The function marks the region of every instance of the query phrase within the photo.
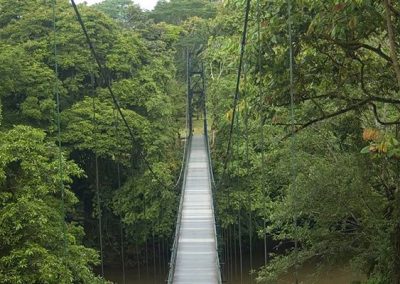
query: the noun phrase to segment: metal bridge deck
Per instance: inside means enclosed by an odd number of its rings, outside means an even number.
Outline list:
[[[200,283],[209,284],[218,283],[219,271],[217,257],[215,226],[215,221],[213,209],[213,203],[210,179],[207,150],[204,136],[193,136],[192,141],[184,191],[183,207],[180,228],[173,284],[195,284]]]

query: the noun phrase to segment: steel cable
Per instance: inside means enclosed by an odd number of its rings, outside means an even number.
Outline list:
[[[83,20],[76,4],[74,0],[71,0],[72,5],[79,23],[85,36],[88,45],[92,55],[96,63],[99,70],[99,74],[106,84],[106,87],[113,101],[114,105],[115,105],[124,124],[128,131],[129,135],[132,140],[132,144],[135,140],[135,136],[132,129],[129,125],[123,112],[120,106],[117,98],[113,91],[105,68],[102,63],[101,63],[93,44],[89,35],[86,28],[85,24]],[[150,164],[147,160],[145,156],[142,152],[138,153],[153,177],[162,187],[166,188],[170,187],[160,180],[160,178],[156,174]]]
[[[265,184],[263,183],[266,174],[265,157],[265,152],[264,124],[265,118],[264,114],[265,102],[265,93],[263,92],[262,85],[263,68],[262,67],[262,45],[261,22],[261,13],[260,0],[257,0],[256,11],[257,9],[257,37],[258,51],[257,66],[258,72],[258,91],[261,102],[260,128],[260,133],[261,155],[261,185],[263,190],[264,196],[264,209],[263,224],[264,258],[264,266],[266,266],[268,261],[267,236],[266,227],[266,197],[267,193]]]
[[[57,129],[58,163],[58,174],[59,184],[61,196],[61,217],[63,241],[64,251],[63,250],[64,258],[64,262],[67,255],[68,249],[67,229],[67,225],[65,219],[66,215],[65,200],[65,188],[63,179],[64,173],[63,163],[62,161],[63,157],[62,150],[61,127],[60,95],[58,84],[59,73],[58,66],[57,31],[57,20],[56,9],[57,5],[56,0],[52,0],[52,5],[53,27],[53,41],[54,63],[54,70],[55,76],[53,86],[53,94],[56,100],[56,121]]]
[[[104,262],[103,247],[102,224],[102,213],[100,195],[99,171],[98,159],[97,146],[97,136],[98,128],[96,116],[95,91],[95,79],[93,74],[91,74],[91,81],[92,103],[92,108],[93,112],[92,123],[93,128],[92,132],[94,144],[95,166],[95,188],[97,208],[98,226],[99,242],[100,250],[101,272],[101,276],[104,277]]]
[[[249,16],[251,4],[251,0],[246,0],[246,6],[245,13],[244,24],[240,49],[239,65],[238,67],[235,92],[233,103],[231,122],[230,121],[229,133],[225,158],[222,175],[220,182],[222,182],[224,178],[229,161],[230,160],[232,139],[234,127],[237,106],[239,98],[240,86],[245,49],[246,45],[247,35]]]
[[[124,233],[123,222],[121,216],[120,218],[120,238],[121,254],[122,274],[123,280],[123,284],[127,283],[126,282],[125,262]],[[115,137],[117,142],[116,145],[116,149],[118,154],[119,146],[118,148],[119,144],[118,141],[120,141],[119,136],[119,127],[118,114],[115,113],[115,107],[113,110],[113,115],[115,123]],[[121,187],[121,177],[120,164],[118,160],[117,158],[117,186],[119,190]]]
[[[294,90],[294,62],[293,51],[292,10],[292,4],[291,0],[287,0],[288,18],[288,24],[289,46],[289,69],[290,91],[290,109],[291,131],[291,140],[290,147],[291,157],[290,161],[291,165],[292,189],[294,196],[293,195],[294,205],[294,213],[293,220],[294,224],[295,260],[295,280],[296,284],[298,283],[298,247],[297,224],[297,217],[296,212],[297,208],[296,204],[297,186],[297,170],[296,145],[295,113]]]

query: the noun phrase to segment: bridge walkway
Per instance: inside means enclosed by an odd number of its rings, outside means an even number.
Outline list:
[[[177,284],[195,284],[200,283],[207,284],[220,283],[220,273],[218,261],[215,220],[213,206],[213,201],[210,177],[209,162],[206,141],[204,135],[195,135],[192,138],[189,156],[183,188],[183,199],[179,228],[179,232],[177,238],[177,252],[174,266],[173,279],[172,283]]]

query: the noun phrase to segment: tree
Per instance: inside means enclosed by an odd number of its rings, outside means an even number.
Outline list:
[[[294,143],[292,137],[291,109],[289,91],[289,48],[287,10],[286,1],[260,1],[260,6],[251,13],[244,69],[237,112],[239,118],[235,124],[233,152],[227,171],[224,186],[218,197],[220,219],[225,229],[235,223],[239,214],[244,218],[252,213],[254,233],[268,234],[272,243],[287,246],[286,251],[271,251],[271,261],[259,274],[259,281],[270,281],[290,268],[308,261],[317,261],[326,265],[348,261],[367,275],[370,283],[399,283],[398,216],[398,181],[397,166],[398,144],[397,140],[399,95],[396,76],[396,62],[392,56],[398,57],[399,29],[392,28],[392,36],[387,25],[399,28],[398,3],[365,1],[320,2],[316,1],[293,1],[292,18],[294,69]],[[244,9],[242,1],[230,1],[219,11],[211,29],[213,34],[203,55],[206,60],[210,79],[209,88],[211,114],[217,134],[214,152],[217,173],[222,174],[232,107],[231,103],[237,66],[237,45],[240,40]],[[260,225],[266,220],[267,230]],[[299,244],[297,252],[294,248],[294,242]],[[257,21],[260,25],[260,39]]]
[[[0,138],[0,154],[2,158],[0,168],[0,227],[1,242],[0,273],[3,283],[67,283],[80,282],[101,283],[89,267],[98,263],[98,255],[94,250],[79,245],[84,231],[73,223],[65,222],[63,206],[69,214],[77,200],[68,185],[72,182],[72,176],[79,176],[83,174],[76,164],[63,158],[62,163],[63,173],[59,172],[57,155],[58,150],[53,143],[45,141],[46,137],[43,131],[25,126],[18,126],[2,134]],[[62,205],[60,184],[64,184],[65,198]]]
[[[167,1],[163,0],[158,2],[153,11],[149,15],[156,23],[161,22],[165,22],[173,24],[178,25],[190,18],[195,16],[207,19],[213,18],[215,14],[215,4],[207,0],[197,0],[193,1],[185,0],[175,0]]]
[[[99,264],[96,252],[81,245],[98,247],[98,225],[95,218],[100,216],[103,221],[102,232],[110,232],[103,243],[106,264],[114,261],[112,248],[120,239],[120,219],[127,221],[124,225],[126,234],[134,235],[136,229],[130,219],[131,209],[141,202],[131,191],[125,191],[132,183],[130,177],[135,177],[143,186],[138,192],[147,192],[155,196],[161,196],[162,200],[149,200],[149,206],[156,210],[153,217],[164,212],[169,221],[161,225],[157,232],[166,237],[172,229],[174,209],[177,201],[174,188],[165,189],[157,186],[151,173],[153,169],[165,184],[172,184],[179,167],[181,145],[178,139],[180,121],[174,118],[181,110],[174,101],[182,101],[180,85],[175,79],[175,68],[173,60],[173,46],[179,35],[180,28],[170,25],[139,22],[147,17],[137,6],[121,2],[117,10],[110,9],[110,1],[99,6],[78,5],[80,11],[101,63],[105,66],[109,78],[100,78],[96,65],[85,42],[85,38],[72,8],[67,0],[57,1],[56,14],[56,35],[53,34],[52,10],[51,1],[20,2],[10,5],[8,1],[0,1],[0,62],[0,96],[4,120],[1,126],[4,134],[11,132],[17,142],[26,143],[30,136],[38,137],[27,151],[21,150],[27,160],[29,151],[33,151],[29,166],[38,166],[33,162],[37,157],[43,165],[35,170],[36,176],[26,176],[12,160],[13,153],[7,153],[12,140],[4,142],[4,149],[11,166],[5,165],[4,177],[6,181],[15,177],[21,180],[19,184],[35,182],[48,191],[48,195],[37,201],[32,198],[20,204],[10,198],[2,198],[5,219],[11,211],[7,225],[2,232],[9,242],[0,270],[9,283],[49,283],[68,282],[96,283],[97,279],[91,271],[92,267]],[[56,138],[54,90],[56,86],[60,94],[62,144],[65,156],[74,161],[68,162],[64,161],[68,178],[68,212],[66,221],[68,250],[63,254],[63,227],[61,206],[52,183],[46,185],[44,176],[57,178],[56,167],[52,172],[44,166],[49,163],[55,168],[57,159],[53,153]],[[20,234],[27,238],[31,229],[30,222],[39,228],[31,234],[36,262],[28,266],[23,263],[19,267],[18,254],[27,264],[32,250],[26,243],[11,242],[14,230],[11,224],[22,223]],[[108,79],[130,127],[133,131],[132,138],[118,113],[107,89]],[[150,224],[144,221],[142,238],[138,245],[153,237]],[[27,220],[28,215],[17,214],[17,207],[32,204],[27,210],[34,215],[31,221]],[[96,183],[96,157],[98,161],[100,205],[95,197]],[[58,79],[54,74],[54,35],[57,43]],[[120,12],[128,16],[121,25],[122,18],[113,19],[106,15],[115,16]],[[55,269],[50,263],[60,267],[59,274],[48,272]],[[48,246],[44,241],[48,238],[52,243]],[[19,150],[16,143],[13,152]],[[33,214],[35,208],[41,213]],[[121,203],[128,205],[120,208]]]

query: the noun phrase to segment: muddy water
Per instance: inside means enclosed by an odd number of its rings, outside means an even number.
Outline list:
[[[151,273],[147,274],[146,272],[142,272],[139,276],[137,269],[130,269],[128,268],[126,272],[126,284],[155,284],[166,283],[166,276],[159,273],[155,274]],[[114,283],[123,284],[123,279],[122,274],[119,268],[109,268],[105,270],[105,275],[106,279],[111,281]]]
[[[350,270],[341,268],[333,268],[328,271],[322,271],[319,276],[313,276],[315,268],[310,266],[300,269],[298,274],[299,278],[299,283],[310,284],[347,284],[362,283],[357,281],[364,280],[361,276],[351,272]],[[126,284],[155,284],[166,283],[166,276],[149,274],[150,275],[143,275],[139,276],[135,270],[128,270],[126,274]],[[117,269],[109,269],[106,272],[106,278],[114,283],[123,284],[121,272]],[[243,275],[243,282],[241,282],[240,275],[238,275],[232,279],[234,280],[223,283],[236,284],[249,284],[253,283],[256,284],[255,279],[251,280],[248,275]],[[292,271],[287,275],[285,275],[280,278],[277,284],[294,284],[294,272]]]
[[[300,284],[350,284],[361,283],[362,280],[365,280],[363,276],[353,272],[349,268],[334,267],[320,271],[315,267],[317,265],[309,264],[299,268],[298,273],[297,273]],[[161,268],[157,267],[155,270],[152,266],[141,265],[140,272],[137,267],[131,268],[127,268],[126,273],[126,284],[155,284],[166,283],[167,275],[167,271],[166,267]],[[224,283],[231,284],[256,284],[255,277],[251,278],[249,272],[249,262],[246,254],[243,258],[243,273],[241,277],[240,272],[240,264],[237,265],[237,270],[229,274],[224,276]],[[123,284],[122,274],[120,268],[112,268],[106,267],[105,272],[106,279],[115,282],[113,283]],[[287,275],[282,275],[276,284],[291,284],[295,283],[295,271],[290,271]],[[263,260],[256,256],[254,260],[254,265],[258,267]]]
[[[317,268],[317,264],[306,264],[299,268],[297,272],[298,283],[303,284],[352,284],[359,283],[366,278],[358,273],[352,272],[351,269],[344,267],[333,267],[322,269]],[[255,279],[257,275],[250,276],[250,260],[249,255],[244,254],[243,257],[243,273],[241,277],[240,272],[240,265],[238,260],[236,269],[234,264],[232,268],[233,273],[225,273],[224,277],[226,281],[225,283],[234,284],[256,284]],[[295,271],[293,270],[281,276],[276,284],[295,284]],[[263,264],[263,256],[261,250],[256,252],[253,258],[254,269],[257,271]]]
[[[317,270],[314,265],[307,265],[299,270],[299,283],[312,284],[350,284],[361,283],[361,281],[365,280],[363,276],[358,273],[352,272],[349,268],[339,267],[335,267],[316,272]],[[292,273],[284,276],[279,280],[278,284],[288,284],[294,283],[294,274],[292,270]]]

